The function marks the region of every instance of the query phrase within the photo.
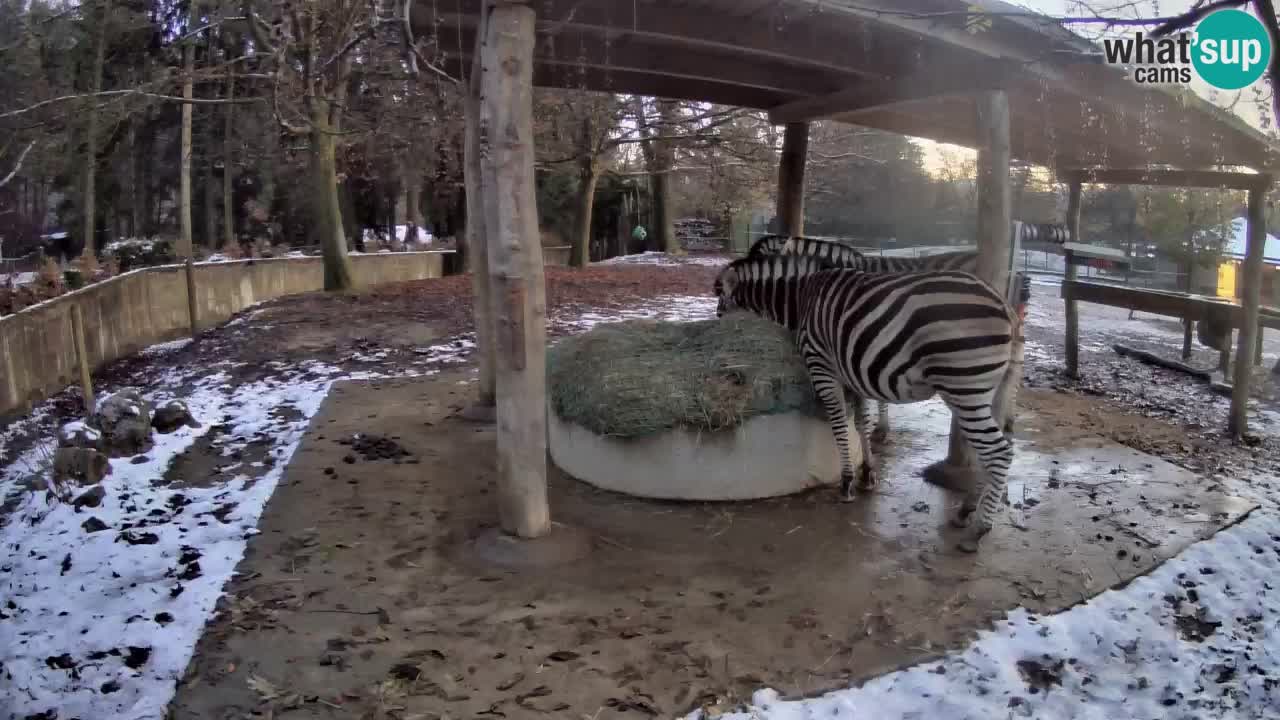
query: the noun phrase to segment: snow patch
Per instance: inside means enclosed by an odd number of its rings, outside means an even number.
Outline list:
[[[1256,512],[1241,523],[1187,549],[1146,576],[1137,579],[1123,589],[1104,592],[1085,603],[1057,615],[1039,616],[1019,608],[960,653],[872,679],[862,686],[806,700],[783,701],[773,689],[759,690],[745,710],[718,716],[721,720],[851,720],[870,717],[974,719],[1024,717],[1041,720],[1187,717],[1242,718],[1272,717],[1280,689],[1280,594],[1274,586],[1280,579],[1280,512]],[[702,718],[700,710],[687,718]]]

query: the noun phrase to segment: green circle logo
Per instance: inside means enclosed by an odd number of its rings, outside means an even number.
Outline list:
[[[1271,38],[1262,23],[1252,15],[1240,10],[1229,9],[1214,12],[1203,19],[1197,27],[1192,56],[1193,64],[1200,76],[1209,84],[1222,90],[1234,90],[1243,88],[1258,80],[1264,73],[1271,58],[1272,46]]]

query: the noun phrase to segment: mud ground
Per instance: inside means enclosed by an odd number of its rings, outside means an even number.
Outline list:
[[[514,571],[486,563],[474,550],[473,540],[495,524],[493,430],[451,416],[469,395],[467,368],[425,379],[342,383],[327,399],[262,518],[260,529],[170,708],[173,718],[238,718],[271,711],[299,718],[578,718],[673,717],[701,706],[728,707],[764,684],[795,696],[841,687],[961,645],[995,618],[1018,604],[1043,613],[1058,610],[1145,572],[1189,543],[1238,518],[1249,505],[1203,487],[1193,474],[1030,412],[1023,413],[1011,517],[977,557],[957,553],[945,518],[957,499],[922,483],[913,473],[945,447],[945,408],[895,408],[895,437],[881,494],[851,505],[838,503],[831,489],[765,502],[688,504],[645,501],[598,491],[552,471],[551,502],[557,523],[589,533],[594,550],[570,566]],[[372,455],[353,451],[352,433],[377,436]]]

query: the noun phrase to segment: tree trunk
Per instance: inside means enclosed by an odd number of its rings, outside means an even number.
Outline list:
[[[316,97],[312,102],[310,145],[315,198],[316,221],[320,230],[320,239],[323,253],[324,275],[324,287],[326,291],[344,291],[354,288],[354,274],[344,234],[343,219],[339,202],[336,166],[336,139],[329,122],[328,101]]]
[[[1011,208],[1009,176],[1010,149],[1008,97],[1002,90],[982,94],[977,100],[976,117],[980,142],[976,167],[978,261],[976,275],[989,283],[1005,297],[1009,280]],[[924,474],[926,481],[942,486],[968,491],[971,495],[977,487],[975,480],[975,456],[956,419],[952,418],[947,458],[926,468]],[[1007,399],[998,393],[992,409],[997,425],[1003,427],[1007,408],[1002,406]]]
[[[83,207],[84,215],[84,254],[95,254],[96,234],[96,179],[99,121],[98,99],[92,96],[87,102],[86,152]],[[111,7],[110,0],[103,0],[95,31],[95,41],[94,58],[90,82],[90,91],[93,95],[101,91],[105,60],[106,28]]]
[[[496,320],[497,438],[497,483],[501,529],[520,538],[537,538],[551,532],[546,479],[547,423],[545,359],[545,293],[535,188],[532,106],[532,74],[534,55],[535,14],[529,5],[498,3],[489,12],[482,57],[479,152],[486,189],[482,196],[486,229],[493,240],[487,244],[492,302]]]
[[[579,174],[579,193],[570,263],[572,267],[583,268],[590,264],[590,244],[593,214],[594,196],[600,173],[598,164],[594,158],[588,156],[580,161]]]
[[[234,103],[228,103],[224,109],[222,197],[222,248],[230,247],[236,244],[233,178],[234,180],[233,159],[234,143],[233,139],[234,125]],[[226,96],[229,101],[235,98],[235,84],[234,67],[229,67],[228,71]]]
[[[422,174],[416,167],[410,164],[406,166],[403,176],[405,207],[405,221],[406,227],[405,242],[408,249],[413,249],[414,245],[418,239],[423,220],[421,212]]]
[[[809,130],[809,123],[788,123],[785,127],[782,151],[778,167],[777,214],[781,233],[790,236],[799,236],[803,234],[805,176]]]
[[[483,50],[488,19],[488,2],[482,8],[464,102],[465,125],[464,142],[464,190],[466,205],[465,237],[458,238],[458,246],[463,254],[459,261],[460,271],[471,271],[473,298],[473,310],[478,360],[478,393],[472,416],[483,419],[493,416],[496,400],[496,330],[490,290],[487,221],[484,197],[489,186],[485,182],[481,159],[480,134],[480,100]]]
[[[212,150],[214,137],[212,112],[203,122],[205,128],[204,137],[204,149],[201,160],[203,189],[204,236],[201,243],[207,247],[213,247],[217,245],[219,219],[217,209],[217,194],[215,186],[214,157]]]
[[[654,210],[654,226],[652,231],[660,251],[670,254],[683,254],[683,249],[676,240],[674,229],[674,212],[670,170],[674,167],[675,157],[675,149],[670,138],[674,133],[672,125],[676,119],[675,102],[658,99],[657,104],[660,119],[662,123],[658,131],[659,140],[654,148],[653,155],[656,161],[656,168],[651,166]]]
[[[193,257],[192,184],[192,123],[194,104],[185,101],[182,106],[180,135],[181,139],[179,217],[180,215],[180,233],[178,251],[179,257],[189,259]],[[186,100],[193,99],[194,45],[194,37],[189,37],[183,44],[183,70],[182,97]],[[198,20],[198,4],[192,0],[189,5],[188,32],[196,27]]]

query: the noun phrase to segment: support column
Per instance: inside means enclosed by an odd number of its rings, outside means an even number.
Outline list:
[[[500,2],[489,10],[481,56],[480,101],[478,129],[488,272],[495,322],[495,371],[497,402],[497,459],[499,512],[503,531],[525,539],[546,535],[550,529],[546,479],[545,295],[535,193],[532,105],[532,77],[536,14],[527,3]]]
[[[1245,261],[1243,266],[1242,303],[1242,315],[1235,361],[1235,369],[1230,414],[1228,420],[1228,433],[1235,439],[1241,439],[1247,432],[1247,407],[1254,361],[1254,344],[1258,331],[1262,264],[1266,234],[1265,185],[1249,190],[1248,204],[1247,243]]]
[[[996,290],[1007,295],[1010,269],[1011,213],[1011,197],[1009,179],[1010,154],[1008,97],[1004,91],[992,91],[981,94],[977,101],[977,125],[980,142],[977,160],[977,212],[978,276],[991,283]],[[957,423],[953,417],[947,458],[926,468],[923,474],[926,481],[943,487],[970,492],[975,486],[975,458]],[[1003,428],[1003,407],[994,407],[997,424]]]
[[[1067,377],[1079,378],[1078,309],[1076,299],[1070,298],[1065,301],[1066,334],[1065,339],[1065,360]],[[1069,184],[1068,206],[1066,216],[1066,221],[1070,243],[1080,243],[1080,221],[1082,194],[1082,182],[1074,181]],[[1076,280],[1078,266],[1070,262],[1071,258],[1067,255],[1064,278],[1069,281]]]
[[[467,419],[482,422],[494,422],[496,418],[494,323],[489,277],[489,261],[487,249],[486,214],[483,200],[488,194],[481,166],[479,121],[482,67],[481,58],[483,54],[489,2],[482,9],[464,105],[465,119],[464,154],[464,182],[467,207],[464,261],[470,270],[473,294],[473,312],[478,362],[478,390],[475,404],[463,411],[462,416]]]
[[[780,234],[792,236],[803,235],[805,174],[809,132],[809,124],[804,122],[794,122],[785,124],[783,142],[778,172],[777,205],[776,213],[779,221]]]

